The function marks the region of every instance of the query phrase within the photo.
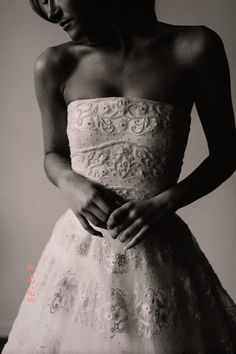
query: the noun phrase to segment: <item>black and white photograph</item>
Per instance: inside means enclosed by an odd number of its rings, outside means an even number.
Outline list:
[[[0,354],[236,354],[236,197],[235,156],[236,150],[235,110],[236,106],[236,0],[0,0],[0,75],[1,79],[0,112]]]

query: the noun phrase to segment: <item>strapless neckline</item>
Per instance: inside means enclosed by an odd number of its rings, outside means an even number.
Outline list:
[[[80,103],[102,101],[117,100],[122,99],[133,102],[141,102],[148,103],[156,105],[160,105],[168,107],[172,110],[172,109],[177,108],[181,109],[181,107],[173,104],[174,103],[170,103],[160,100],[154,100],[146,98],[133,97],[125,96],[105,96],[107,97],[88,98],[83,98],[71,101],[67,106],[67,109],[71,108],[74,104]]]

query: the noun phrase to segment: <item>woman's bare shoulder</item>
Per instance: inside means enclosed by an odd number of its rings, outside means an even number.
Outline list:
[[[176,25],[165,23],[161,23],[162,33],[171,38],[171,43],[172,51],[171,51],[174,55],[176,61],[182,63],[180,64],[192,65],[196,64],[200,61],[205,60],[215,53],[221,52],[224,46],[221,37],[212,29],[204,25],[196,25],[192,26],[188,25]]]
[[[73,65],[72,65],[74,60],[78,63],[79,58],[82,54],[84,50],[84,46],[71,41],[56,46],[50,47],[43,51],[35,61],[34,66],[34,71],[36,76],[41,77],[53,77],[58,79],[62,77],[64,78]]]
[[[220,36],[212,29],[207,26],[203,25],[175,25],[167,23],[159,22],[159,27],[162,29],[163,33],[170,33],[174,34],[175,38],[184,41],[188,41],[189,43],[200,42],[205,44],[214,42],[220,40]]]
[[[61,45],[50,47],[44,50],[35,61],[34,65],[34,69],[36,73],[41,74],[45,72],[50,72],[51,70],[55,70],[56,67],[57,69],[58,64],[60,64],[65,56],[66,52],[66,48],[65,44],[61,44]]]
[[[193,65],[206,60],[210,57],[218,52],[222,51],[224,46],[221,37],[212,29],[204,25],[198,25],[196,26],[175,26],[175,39],[174,43],[175,53],[178,59],[181,59],[183,63]]]

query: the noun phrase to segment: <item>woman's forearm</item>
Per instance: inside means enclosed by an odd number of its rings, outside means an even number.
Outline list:
[[[51,153],[46,154],[44,158],[44,166],[45,172],[49,180],[56,186],[60,189],[66,178],[69,174],[73,174],[74,172],[71,167],[71,163],[69,159],[64,156],[60,154],[55,152],[51,152]]]
[[[191,203],[209,193],[215,189],[227,179],[235,170],[235,159],[231,158],[215,157],[209,156],[187,177],[172,187],[165,191],[168,200],[170,201],[171,209],[175,211]]]

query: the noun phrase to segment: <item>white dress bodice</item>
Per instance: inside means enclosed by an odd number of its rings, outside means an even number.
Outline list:
[[[71,102],[68,106],[68,120],[67,131],[70,148],[72,169],[76,172],[107,187],[121,196],[126,200],[150,198],[177,182],[181,170],[183,158],[188,136],[190,123],[190,117],[184,113],[182,109],[168,103],[146,99],[119,97],[82,99]]]

